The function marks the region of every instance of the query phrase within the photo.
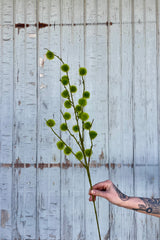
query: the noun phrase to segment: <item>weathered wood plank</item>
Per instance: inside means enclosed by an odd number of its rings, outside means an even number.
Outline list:
[[[110,219],[110,239],[135,239],[134,232],[134,215],[133,211],[126,209],[120,208],[117,206],[113,205],[111,206]],[[133,196],[133,170],[134,169],[129,166],[121,166],[121,164],[118,165],[120,166],[112,167],[110,170],[110,174],[112,178],[113,183],[125,194],[129,196]],[[125,224],[122,223],[127,223]]]
[[[18,0],[14,2],[14,22],[15,26],[14,33],[14,120],[14,130],[13,128],[14,137],[13,142],[15,146],[13,154],[13,163],[25,163],[27,164],[36,163],[37,159],[37,154],[36,150],[37,146],[37,93],[37,52],[36,47],[37,43],[36,34],[36,29],[34,26],[30,26],[27,24],[35,24],[36,9],[35,2],[31,0],[27,2]],[[12,235],[12,239],[26,238],[29,239],[36,239],[36,167],[32,167],[19,169],[15,166],[13,169],[12,184],[13,184],[12,205],[12,224],[13,228]]]
[[[39,118],[38,123],[39,127],[38,144],[38,163],[44,164],[48,163],[49,168],[38,169],[37,178],[38,178],[37,189],[38,208],[37,217],[37,239],[61,239],[60,235],[61,223],[61,215],[60,217],[61,208],[60,204],[61,198],[61,188],[60,173],[61,169],[56,167],[50,168],[51,164],[57,164],[59,167],[61,162],[60,153],[56,146],[57,139],[49,128],[46,126],[44,118],[49,119],[55,119],[56,124],[54,128],[57,133],[60,134],[59,124],[60,122],[60,114],[59,110],[60,106],[60,66],[59,62],[56,58],[52,61],[46,60],[45,54],[48,51],[43,48],[47,48],[57,54],[60,54],[60,28],[52,26],[39,29],[38,46],[38,97],[39,113],[38,111]],[[39,15],[39,21],[46,24],[55,23],[53,22],[60,23],[60,5],[59,1],[45,2],[47,1],[39,1],[38,11]]]
[[[11,168],[7,168],[3,169],[1,166],[0,171],[0,239],[5,239],[10,240],[12,237],[12,214],[13,212],[11,207],[12,207],[11,199],[12,191],[12,180],[11,182],[12,176],[12,170]]]
[[[84,201],[83,197],[85,192],[79,192],[78,187],[78,179],[76,178],[81,178],[81,184],[80,189],[84,191],[83,186],[84,188],[84,169],[80,170],[77,170],[73,167],[66,170],[62,168],[61,175],[61,191],[62,195],[61,200],[61,220],[62,224],[61,229],[61,239],[71,238],[80,239],[84,239],[84,219],[79,216],[84,216]],[[70,67],[69,75],[71,84],[75,84],[78,88],[78,92],[74,94],[74,100],[76,105],[81,95],[80,92],[82,89],[82,83],[79,87],[80,79],[78,71],[79,67],[83,65],[84,59],[84,52],[82,51],[84,42],[83,41],[83,26],[76,26],[74,30],[72,27],[65,26],[61,28],[61,36],[63,40],[65,38],[66,42],[61,41],[61,53],[64,61],[68,63]],[[66,134],[62,134],[62,136],[69,145],[72,146],[74,152],[81,150],[76,145],[73,139]],[[64,157],[64,154],[62,154],[62,164],[68,161],[68,163],[77,163],[77,159],[72,155]],[[74,117],[67,123],[72,132],[72,126],[76,124]],[[64,101],[62,100],[61,104],[61,108],[63,112],[67,110],[63,106]],[[79,206],[75,214],[74,212],[75,206]],[[62,117],[61,122],[64,122],[64,119]],[[78,176],[75,172],[79,172]],[[71,109],[69,112],[73,112]],[[60,89],[63,90],[63,88]]]
[[[91,174],[93,185],[97,182],[103,181],[108,178],[108,173],[107,168],[103,167],[98,167],[97,163],[104,164],[108,163],[108,77],[107,54],[108,53],[107,46],[107,25],[96,25],[97,22],[105,23],[107,20],[107,1],[103,1],[103,9],[102,6],[102,2],[91,1],[87,1],[86,6],[86,22],[95,23],[95,25],[88,25],[85,29],[86,33],[85,38],[85,60],[86,66],[88,71],[86,79],[86,88],[91,92],[91,96],[88,102],[86,109],[90,116],[90,120],[94,119],[93,130],[97,131],[98,135],[94,141],[93,154],[91,158],[91,163],[95,164],[96,169],[91,169]],[[109,227],[108,210],[108,204],[101,199],[97,198],[96,204],[97,208],[97,212],[99,217],[100,228],[102,239],[107,235]],[[96,224],[94,211],[92,203],[88,205],[88,201],[86,201],[86,239],[98,239],[98,233]],[[86,144],[90,147],[90,140],[88,136],[86,136]],[[86,175],[85,182],[89,189],[88,179]]]
[[[113,25],[110,26],[109,39],[109,162],[111,166],[109,173],[110,178],[113,182],[118,183],[118,188],[122,183],[122,191],[124,191],[124,182],[127,183],[126,189],[133,188],[133,168],[131,168],[133,161],[133,122],[132,105],[133,107],[132,98],[132,27],[130,23],[132,15],[131,14],[131,2],[126,3],[119,1],[113,1],[110,5],[109,13],[111,21],[113,21]],[[110,222],[111,226],[110,233],[111,239],[117,239],[121,238],[130,239],[134,232],[132,228],[134,220],[133,213],[129,213],[130,217],[128,220],[128,212],[111,205],[110,208]],[[122,219],[127,219],[127,227],[121,226]],[[120,165],[123,163],[129,166],[127,167]],[[127,7],[127,15],[125,13]]]
[[[45,59],[46,47],[61,55],[70,66],[70,76],[73,84],[81,88],[78,66],[86,66],[88,71],[86,78],[86,86],[91,93],[86,110],[95,121],[93,126],[98,133],[95,143],[91,172],[93,184],[109,178],[126,194],[147,197],[159,197],[159,188],[158,184],[160,177],[159,164],[159,90],[159,18],[160,1],[140,0],[129,1],[125,0],[117,1],[87,0],[47,1],[43,0],[37,1],[32,0],[26,1],[14,0],[7,0],[0,3],[0,136],[0,239],[66,239],[97,239],[97,232],[92,203],[88,203],[88,180],[84,169],[74,165],[78,161],[72,156],[66,157],[57,150],[56,144],[57,140],[45,124],[44,118],[54,118],[56,122],[55,130],[60,133],[59,126],[62,121],[59,111],[59,106],[63,110],[64,99],[60,99],[61,86],[59,80],[62,74],[58,60],[49,61]],[[102,239],[159,239],[159,219],[108,204],[104,199],[98,198],[96,202],[99,217]],[[78,150],[71,139],[61,134],[76,151]],[[79,95],[75,93],[75,100],[78,101]],[[69,122],[70,128],[73,124],[74,119]],[[126,222],[127,226],[123,227],[121,222]],[[86,134],[85,139],[88,145],[89,141]],[[36,166],[40,168],[37,173]],[[12,161],[14,167],[12,172]]]
[[[146,176],[147,176],[145,180],[144,180],[146,183],[146,197],[153,198],[160,198],[158,190],[159,186],[159,170],[157,166],[147,166],[146,169]],[[158,239],[160,234],[159,223],[159,218],[155,217],[154,217],[147,215],[146,219],[147,233],[147,238],[148,240],[152,238],[154,239]],[[151,231],[148,231],[148,229],[151,229]]]
[[[158,153],[157,130],[157,84],[156,61],[156,27],[154,22],[155,20],[155,2],[151,5],[148,1],[144,3],[143,8],[144,9],[139,12],[142,17],[141,21],[145,23],[135,25],[135,53],[134,51],[135,60],[135,105],[135,163],[145,165],[141,167],[139,166],[135,168],[135,195],[143,195],[143,197],[151,197],[147,194],[153,195],[153,192],[159,189],[155,190],[153,182],[148,179],[150,179],[150,175],[148,171],[149,167],[145,166],[146,164],[155,165],[155,167],[158,162]],[[158,234],[156,229],[158,229],[159,225],[159,221],[156,221],[154,217],[149,217],[144,215],[136,216],[136,220],[137,238],[141,238],[150,239],[148,231],[148,227],[153,227],[152,232],[156,238]],[[151,173],[153,168],[151,165],[150,167]]]
[[[13,28],[9,25],[13,23],[13,17],[12,13],[13,7],[13,1],[6,1],[8,2],[1,1],[0,6],[0,67],[0,163],[12,164],[12,140],[13,110],[13,51],[12,53],[13,45]],[[12,233],[12,204],[11,200],[12,190],[12,172],[11,168],[7,168],[3,169],[0,165],[0,239],[11,239]]]
[[[136,195],[139,197],[146,197],[150,198],[155,197],[159,197],[157,192],[158,184],[158,170],[156,166],[145,166],[147,167],[141,166],[136,166],[135,169],[135,177],[136,181],[135,188]],[[147,239],[149,240],[151,236],[155,238],[153,239],[158,239],[159,237],[159,219],[154,217],[139,213],[136,213],[136,239]],[[147,175],[147,179],[146,181],[146,177]],[[149,228],[150,230],[147,229]]]

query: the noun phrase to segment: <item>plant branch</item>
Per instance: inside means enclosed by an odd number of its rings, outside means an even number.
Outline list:
[[[71,136],[73,139],[74,137],[74,139],[80,148],[82,152],[82,148],[79,142],[76,137],[72,134],[68,127],[66,119],[65,122],[67,126],[67,130]],[[60,109],[60,111],[63,117],[63,113]]]
[[[61,140],[66,146],[70,148],[70,146],[64,142],[64,140],[54,131],[52,127],[49,128],[53,131],[52,132],[57,136],[57,139],[58,137],[60,141]],[[75,153],[71,150],[72,154],[75,156],[78,161],[80,161],[80,162],[83,166],[85,169],[87,167],[82,161],[77,158]],[[45,121],[47,122],[46,118]]]

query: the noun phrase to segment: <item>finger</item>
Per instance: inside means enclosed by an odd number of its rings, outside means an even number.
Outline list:
[[[96,200],[96,196],[94,196],[94,200],[93,200],[93,196],[92,195],[89,197],[89,201],[97,201]]]
[[[100,182],[94,185],[93,185],[92,189],[94,189],[101,190],[106,188],[106,181],[104,182]]]
[[[104,197],[105,199],[106,195],[106,192],[101,191],[97,190],[93,189],[95,190],[91,190],[90,192],[93,196],[97,196]]]

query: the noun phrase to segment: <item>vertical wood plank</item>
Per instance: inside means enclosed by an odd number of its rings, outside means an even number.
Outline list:
[[[60,65],[57,59],[53,59],[52,61],[46,60],[45,54],[48,51],[43,48],[46,48],[58,54],[60,51],[60,30],[58,26],[47,27],[38,29],[38,104],[38,124],[39,128],[38,139],[38,167],[40,163],[43,168],[38,168],[37,196],[38,200],[37,204],[39,209],[37,217],[37,239],[60,239],[61,219],[60,214],[61,210],[60,203],[61,199],[60,172],[61,171],[59,167],[52,167],[52,164],[59,166],[61,161],[60,157],[60,153],[56,146],[57,139],[46,125],[44,119],[54,119],[56,123],[54,129],[59,135],[60,131],[59,129],[60,115],[59,111],[60,103]],[[38,6],[38,11],[39,15],[37,20],[39,22],[47,24],[60,22],[60,4],[56,1],[39,1]]]
[[[86,66],[88,71],[86,79],[86,88],[91,92],[91,96],[86,109],[90,116],[90,121],[94,120],[93,126],[93,130],[97,131],[98,135],[94,141],[93,154],[91,158],[91,162],[96,168],[91,169],[91,174],[93,185],[97,182],[103,181],[108,178],[108,170],[105,166],[106,163],[108,163],[108,100],[108,84],[107,80],[108,75],[107,60],[107,25],[98,25],[97,21],[98,22],[105,23],[107,20],[107,1],[103,1],[103,9],[102,6],[102,2],[90,1],[86,1],[86,22],[92,25],[87,25],[85,29],[86,33],[85,38],[85,60]],[[102,239],[107,235],[109,227],[108,214],[108,205],[103,199],[97,198],[96,205],[98,213],[99,219],[100,228]],[[86,223],[86,239],[98,239],[98,234],[94,211],[92,202],[89,206],[87,201],[86,204],[86,217],[88,220]],[[88,136],[86,136],[86,143],[89,147],[90,141]],[[86,175],[86,185],[89,189],[88,179]],[[103,165],[98,168],[98,164]]]
[[[131,9],[131,1],[111,1],[109,7],[110,20],[114,24],[110,26],[109,39],[109,160],[111,168],[110,169],[110,177],[113,182],[118,183],[119,187],[122,183],[122,192],[126,190],[126,194],[133,194],[133,168],[131,167],[133,162],[133,133],[132,94],[132,26],[130,22],[132,18]],[[117,239],[121,238],[130,239],[134,232],[131,227],[134,221],[134,214],[129,212],[130,218],[128,218],[128,212],[111,205],[110,208],[110,215],[111,229],[110,233],[111,239]],[[121,229],[122,218],[127,220],[127,228]]]
[[[159,149],[160,143],[160,110],[159,112],[160,106],[160,101],[159,94],[158,94],[160,90],[160,84],[159,80],[160,74],[160,47],[159,49],[160,39],[159,35],[160,27],[160,1],[158,0],[156,0],[156,41],[157,57],[156,61],[157,71],[157,125],[157,133],[158,151],[158,165],[159,177],[159,181],[157,182],[160,182],[160,147]],[[158,191],[160,197],[160,187],[159,185],[158,189]],[[159,229],[160,227],[160,218],[159,220]]]
[[[146,76],[146,57],[145,50],[146,46],[145,29],[146,24],[145,23],[146,20],[145,17],[144,1],[140,1],[138,7],[138,3],[136,0],[134,7],[134,23],[135,21],[134,30],[134,88],[134,125],[135,129],[134,136],[134,159],[135,167],[134,171],[135,175],[135,196],[142,196],[146,195],[145,181],[146,173],[145,163],[147,156],[146,151],[147,147],[146,140],[147,142],[146,135],[146,113],[145,104],[146,98],[145,94],[146,88],[145,82]],[[146,215],[144,214],[135,215],[136,235],[136,239],[142,238],[147,239],[146,219]],[[136,166],[136,164],[143,164],[145,167]]]
[[[12,193],[12,171],[11,167],[5,168],[1,164],[12,164],[12,141],[13,133],[12,135],[13,115],[13,55],[13,29],[11,25],[13,22],[13,2],[8,0],[7,2],[1,1],[0,6],[0,220],[0,238],[5,239],[11,239],[12,233],[12,203],[11,199]]]
[[[70,155],[66,156],[62,153],[62,166],[68,162],[73,165],[67,169],[62,167],[61,174],[61,195],[62,193],[61,202],[61,239],[85,239],[84,212],[84,169],[80,168],[74,167],[74,163],[78,163],[74,156]],[[62,25],[61,30],[61,55],[64,61],[64,62],[68,63],[70,67],[69,74],[71,85],[76,85],[78,89],[78,92],[74,94],[74,100],[76,105],[81,95],[80,92],[82,89],[82,83],[80,86],[80,79],[78,70],[80,66],[83,66],[84,62],[84,55],[83,48],[84,50],[83,33],[83,26],[73,25],[75,23],[77,23],[83,19],[79,16],[83,16],[83,5],[82,1],[78,2],[74,2],[70,1],[62,1],[62,20],[61,18],[62,24],[67,23],[71,24],[72,22],[72,26],[68,26]],[[76,145],[71,137],[67,137],[68,134],[62,133],[62,136],[73,149],[74,153],[80,150]],[[68,125],[72,133],[72,126],[76,124],[75,118],[68,121]],[[61,108],[63,112],[68,110],[63,107],[64,99],[61,99]],[[79,8],[79,12],[75,13],[75,9]],[[63,116],[60,122],[64,122]],[[73,113],[72,109],[68,111]],[[74,9],[72,13],[71,9]],[[61,91],[64,89],[61,87]],[[64,75],[64,73],[61,74]]]
[[[126,209],[120,208],[117,206],[113,205],[111,206],[110,219],[111,228],[110,233],[110,238],[113,239],[135,239],[134,236],[134,215],[133,211]],[[129,196],[133,196],[133,170],[129,165],[124,166],[120,164],[116,167],[112,166],[110,170],[110,174],[112,178],[113,183],[125,194]],[[125,226],[121,223],[125,222],[126,224]]]
[[[13,159],[14,164],[12,182],[13,191],[12,198],[12,221],[13,227],[12,238],[15,239],[21,238],[36,239],[36,169],[34,166],[37,157],[36,154],[37,135],[36,131],[37,109],[37,80],[36,37],[36,28],[34,27],[36,16],[36,2],[32,0],[26,2],[18,0],[14,2],[14,28],[15,26],[14,33],[15,38],[14,47],[14,130],[13,132],[15,136],[13,142],[14,146]],[[30,24],[23,28],[16,27],[18,23],[23,24]],[[28,164],[29,168],[19,168],[21,162],[24,167]],[[28,179],[28,184],[24,184],[24,179]]]
[[[150,197],[149,194],[152,196],[156,188],[153,181],[150,180],[150,175],[148,171],[150,167],[151,172],[154,167],[158,164],[158,153],[157,130],[157,84],[156,61],[156,36],[155,15],[155,2],[153,2],[151,6],[150,1],[142,2],[143,6],[143,10],[140,15],[143,16],[143,23],[135,24],[135,106],[135,141],[136,145],[135,150],[135,162],[138,166],[135,169],[135,182],[136,190],[135,194],[138,195],[144,194],[143,197]],[[137,228],[137,239],[142,237],[148,239],[149,239],[148,227],[153,227],[155,236],[157,236],[157,229],[159,225],[159,221],[157,221],[153,218],[143,215],[139,215],[141,216],[136,216]],[[140,185],[138,179],[140,178],[139,174],[141,174],[141,183]],[[141,222],[141,228],[138,226]]]
[[[95,118],[94,128],[98,133],[95,143],[91,172],[93,184],[106,179],[110,177],[120,190],[128,195],[133,195],[146,197],[158,197],[159,188],[158,184],[160,176],[159,169],[159,90],[159,19],[160,5],[159,0],[134,0],[134,2],[125,0],[116,1],[76,0],[64,0],[33,1],[8,0],[0,2],[0,126],[0,239],[82,239],[97,239],[97,230],[92,203],[88,203],[88,180],[84,169],[73,165],[78,161],[72,156],[65,157],[56,147],[57,138],[51,133],[45,124],[44,118],[54,118],[56,122],[55,130],[60,134],[59,125],[63,121],[59,111],[59,106],[63,110],[64,99],[60,99],[61,86],[59,80],[62,74],[58,60],[49,61],[45,59],[46,47],[61,55],[70,66],[70,76],[73,84],[81,88],[80,77],[75,78],[78,74],[78,66],[87,66],[86,86],[91,93],[91,97],[86,108],[90,115],[90,119]],[[159,239],[159,219],[139,213],[135,213],[136,222],[134,222],[134,212],[111,205],[102,198],[96,200],[102,238],[119,239]],[[77,152],[75,144],[66,134],[61,134]],[[36,22],[46,23],[50,26],[38,29]],[[24,28],[16,27],[16,23],[27,24]],[[104,24],[108,20],[114,24],[108,26]],[[126,227],[121,226],[123,221],[128,223]],[[75,93],[75,101],[78,101],[79,95]],[[74,120],[73,118],[68,125],[72,127]],[[86,134],[85,140],[88,145],[89,141]],[[134,161],[134,169],[132,169],[132,161]],[[67,163],[72,165],[66,169]]]

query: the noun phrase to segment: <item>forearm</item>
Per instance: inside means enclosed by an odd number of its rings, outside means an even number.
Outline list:
[[[131,209],[136,211],[139,212],[146,214],[152,215],[158,217],[160,217],[160,199],[143,198],[133,197],[128,197],[130,198],[126,201],[122,201],[121,206],[125,208]]]
[[[146,214],[152,215],[158,217],[160,217],[160,198],[156,198],[154,199],[150,198],[134,197],[129,197],[126,195],[120,192],[119,189],[114,186],[115,189],[118,194],[118,195],[120,199],[119,203],[117,204],[118,206],[134,210],[138,212],[140,212]]]

